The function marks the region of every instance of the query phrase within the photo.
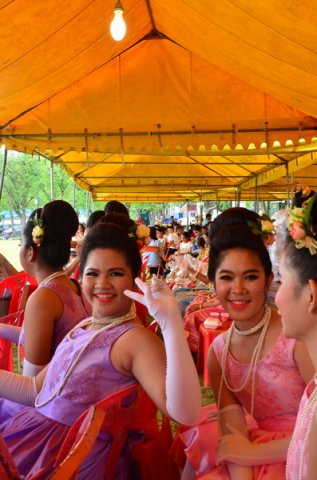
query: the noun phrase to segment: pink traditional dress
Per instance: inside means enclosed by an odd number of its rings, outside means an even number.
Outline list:
[[[291,435],[294,429],[298,409],[305,385],[294,359],[294,352],[296,341],[280,335],[270,351],[258,361],[257,366],[255,384],[254,409],[253,417],[247,417],[249,428],[249,439],[255,443],[261,443]],[[201,474],[203,479],[231,480],[226,465],[215,466],[215,459],[216,445],[219,438],[217,421],[208,421],[181,434],[182,439],[185,445],[185,452],[199,479]],[[232,388],[238,388],[245,379],[249,369],[249,364],[243,364],[239,362],[229,353],[227,360],[226,377]],[[285,462],[253,467],[254,479],[259,480],[276,480],[285,478]],[[250,412],[252,383],[251,378],[243,391],[234,394],[247,413]],[[220,366],[225,342],[222,334],[215,339],[212,345]]]
[[[287,458],[286,479],[289,480],[309,480],[307,469],[308,463],[308,444],[312,441],[309,437],[309,433],[312,425],[312,420],[317,408],[317,390],[315,380],[312,380],[307,386],[302,398],[299,409],[293,436],[291,442],[288,452]]]

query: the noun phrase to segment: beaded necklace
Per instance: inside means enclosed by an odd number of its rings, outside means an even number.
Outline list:
[[[59,277],[64,276],[66,276],[64,272],[65,271],[57,271],[48,276],[41,281],[38,286],[39,288],[42,285],[46,284],[52,280]]]
[[[220,402],[223,385],[223,382],[231,392],[236,393],[241,392],[246,386],[252,373],[251,394],[251,401],[250,414],[252,417],[254,410],[255,382],[256,368],[262,349],[265,338],[268,328],[271,316],[271,310],[268,305],[265,310],[263,318],[260,323],[263,321],[263,329],[260,335],[257,343],[252,354],[250,365],[246,376],[244,380],[239,387],[234,388],[230,386],[225,374],[226,367],[230,346],[232,336],[234,329],[234,324],[232,324],[228,332],[227,341],[223,350],[221,361],[221,368],[222,372],[219,390],[218,401],[218,405]]]
[[[37,401],[46,386],[46,376],[45,378],[42,387],[35,400],[35,406],[36,408],[44,406],[48,403],[60,393],[69,377],[78,363],[82,355],[97,336],[101,333],[105,331],[115,327],[135,317],[135,308],[134,303],[132,303],[130,311],[126,314],[116,318],[105,317],[108,321],[105,326],[100,329],[95,331],[93,335],[91,335],[87,342],[82,346],[74,360],[70,365],[67,370],[60,385],[57,388],[47,399],[42,402]],[[81,328],[94,323],[94,319],[89,319],[81,322],[72,329],[66,336],[67,340],[71,340],[71,336],[74,330]]]
[[[298,475],[296,476],[296,480],[302,480],[303,476],[303,471],[305,450],[309,437],[312,426],[312,420],[317,407],[317,381],[316,376],[314,377],[315,386],[310,396],[307,400],[303,409],[299,417],[298,417],[288,450],[287,459],[294,454],[293,450],[297,441],[297,436],[301,429],[306,418],[308,421],[308,426],[306,431],[304,437],[301,449],[299,462],[298,467]],[[286,480],[290,480],[289,467],[288,461],[286,461]],[[311,406],[312,407],[308,418],[307,416]]]

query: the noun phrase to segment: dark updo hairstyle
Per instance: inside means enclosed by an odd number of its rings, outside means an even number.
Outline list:
[[[113,249],[123,254],[126,259],[127,263],[131,269],[134,278],[138,276],[141,270],[141,258],[139,250],[135,240],[133,237],[129,237],[127,229],[116,223],[102,222],[97,224],[90,229],[84,240],[80,256],[80,268],[81,274],[83,274],[89,253],[96,249]]]
[[[131,218],[124,214],[120,213],[109,213],[111,214],[106,214],[102,217],[98,223],[110,223],[118,225],[122,227],[129,233],[131,229],[135,228],[136,224],[135,223]]]
[[[94,226],[96,223],[100,221],[103,216],[104,218],[104,211],[102,210],[96,210],[90,214],[87,220],[86,227],[86,228],[90,228]]]
[[[317,254],[312,255],[307,247],[299,248],[296,247],[295,242],[290,235],[287,235],[285,243],[285,247],[283,252],[286,265],[288,265],[297,272],[297,276],[300,283],[303,285],[307,284],[310,279],[317,280]],[[315,194],[312,200],[313,204],[310,213],[310,229],[315,240],[317,240],[317,194]]]
[[[257,224],[260,217],[256,212],[240,207],[234,207],[226,210],[216,217],[209,229],[210,252],[209,257],[208,276],[210,280],[214,280],[218,269],[223,258],[223,254],[230,249],[245,249],[250,251],[257,255],[264,269],[266,278],[272,273],[272,265],[268,251],[262,240],[261,236],[253,233],[249,222],[253,224]]]
[[[104,208],[104,212],[106,215],[114,213],[117,213],[125,215],[129,217],[129,212],[126,206],[120,202],[115,200],[113,200],[108,202],[107,202]]]
[[[23,232],[24,244],[27,247],[31,246],[36,247],[46,265],[53,268],[61,268],[69,262],[71,241],[77,230],[79,223],[78,216],[74,209],[68,202],[61,200],[56,200],[46,204],[44,207],[33,211],[27,222]],[[44,234],[41,244],[37,245],[33,242],[32,235],[32,231],[34,227],[33,218],[36,225],[39,221],[43,224]]]

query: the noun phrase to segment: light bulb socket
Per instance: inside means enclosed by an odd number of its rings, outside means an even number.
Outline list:
[[[122,11],[123,13],[123,8],[121,3],[120,0],[117,0],[114,8],[114,12],[118,11]]]

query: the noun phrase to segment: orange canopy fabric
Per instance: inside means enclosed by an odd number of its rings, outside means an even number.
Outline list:
[[[0,0],[1,21],[0,96],[0,131],[2,142],[11,149],[44,155],[65,168],[78,184],[91,192],[94,199],[104,201],[114,198],[124,201],[169,201],[247,198],[285,198],[292,182],[299,181],[317,187],[314,168],[317,146],[317,39],[316,0],[293,2],[230,0],[215,2],[208,0],[122,0],[127,26],[127,36],[119,43],[110,37],[109,26],[113,16],[114,1],[85,0],[33,2]]]

